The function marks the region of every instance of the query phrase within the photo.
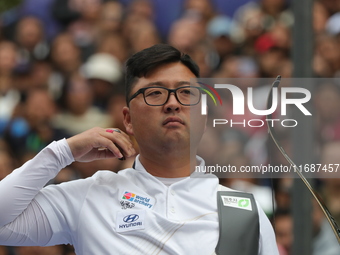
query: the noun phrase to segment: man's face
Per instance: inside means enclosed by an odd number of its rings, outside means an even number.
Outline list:
[[[129,134],[134,135],[138,143],[141,154],[144,151],[150,153],[157,151],[170,152],[176,151],[187,154],[190,150],[190,144],[195,150],[205,129],[206,119],[200,112],[201,108],[200,104],[192,106],[184,106],[179,103],[172,92],[169,98],[165,105],[159,106],[150,106],[145,103],[142,93],[130,101],[129,108],[124,108],[124,118],[126,129]],[[190,85],[190,78],[197,78],[186,66],[180,63],[170,63],[161,65],[152,71],[145,77],[139,78],[132,90],[130,96],[140,89],[145,87],[160,86],[171,89],[175,89],[179,87]],[[190,140],[190,131],[192,140]],[[190,128],[192,125],[194,128]]]

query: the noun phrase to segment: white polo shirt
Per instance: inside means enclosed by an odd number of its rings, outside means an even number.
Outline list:
[[[139,161],[137,156],[135,168],[126,169],[116,173],[109,171],[99,171],[90,178],[63,183],[59,185],[50,185],[41,190],[35,198],[45,213],[51,226],[53,234],[47,245],[64,244],[69,243],[74,245],[77,254],[95,255],[102,254],[169,254],[173,255],[196,254],[208,255],[213,254],[218,240],[219,234],[217,208],[217,199],[218,179],[214,176],[206,174],[196,179],[193,175],[167,186],[146,171]],[[273,230],[266,216],[259,207],[260,228],[259,255],[273,255],[278,254]],[[69,159],[72,155],[63,155]],[[57,143],[66,143],[66,141],[60,141]],[[201,160],[202,166],[205,161]]]

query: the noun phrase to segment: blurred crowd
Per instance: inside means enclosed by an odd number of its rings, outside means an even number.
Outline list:
[[[293,69],[292,56],[292,29],[295,23],[290,0],[175,0],[169,1],[137,0],[23,0],[20,5],[0,14],[0,180],[35,155],[52,141],[71,136],[95,126],[106,127],[117,127],[124,130],[121,109],[125,105],[124,84],[124,62],[134,53],[157,43],[167,43],[190,55],[199,65],[202,78],[275,78],[278,74],[285,78],[292,78]],[[222,130],[223,140],[211,131],[204,139],[200,154],[209,161],[235,165],[274,164],[288,164],[268,140],[266,128],[252,129],[228,129]],[[275,179],[272,187],[267,180],[256,178],[221,178],[221,182],[233,188],[253,192],[269,217],[276,216],[273,222],[281,255],[290,255],[293,240],[291,208],[290,207],[292,182],[290,178]],[[313,13],[314,47],[312,67],[315,78],[338,78],[340,74],[340,0],[315,0],[310,7]],[[330,164],[339,164],[340,152],[340,85],[328,81],[318,84],[312,94],[315,141],[315,163]],[[90,176],[99,169],[119,170],[131,166],[133,159],[125,161],[107,160],[83,164],[75,163],[64,169],[51,183],[56,183]],[[328,255],[339,254],[338,244],[316,205],[313,214],[313,255]],[[331,178],[317,179],[317,187],[335,218],[340,225],[340,181],[335,173]],[[72,246],[36,247],[0,247],[0,255],[67,255],[73,254]],[[292,147],[289,133],[285,130],[279,130],[278,137],[285,150],[291,155]],[[265,105],[268,90],[266,86],[253,84],[259,104]],[[245,118],[254,118],[249,111]],[[221,145],[223,149],[216,149],[215,143]],[[227,98],[225,104],[232,106]],[[272,202],[272,188],[275,195]],[[305,45],[311,42],[301,41]]]

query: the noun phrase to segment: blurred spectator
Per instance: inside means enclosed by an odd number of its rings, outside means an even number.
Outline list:
[[[133,0],[127,7],[127,9],[123,24],[123,35],[130,49],[130,54],[134,53],[140,49],[151,46],[152,44],[161,42],[158,32],[153,20],[154,18],[154,10],[151,1],[145,0]]]
[[[324,5],[319,1],[315,1],[314,3],[313,10],[313,26],[315,34],[317,35],[325,32],[327,23],[329,22],[329,15]]]
[[[313,240],[312,255],[336,255],[340,253],[340,248],[331,228],[329,224],[326,220],[323,214],[321,208],[317,204],[315,200],[313,200],[312,218],[313,222]],[[281,249],[280,255],[287,255],[291,254],[294,237],[293,234],[293,220],[292,216],[288,210],[280,209],[275,212],[275,220],[273,223],[275,228],[276,237],[278,245]]]
[[[276,220],[273,222],[276,236],[276,240],[278,245],[280,249],[280,255],[287,255],[291,254],[291,250],[293,242],[293,222],[292,217],[289,210],[285,209],[277,209],[275,213],[273,218]]]
[[[239,29],[235,34],[234,32],[234,38],[241,43],[241,51],[245,54],[253,55],[254,44],[259,36],[268,31],[278,22],[282,23],[285,27],[291,27],[293,23],[293,19],[291,11],[287,7],[287,1],[283,0],[262,0],[257,3],[253,2],[250,2],[239,8],[239,9],[235,14],[235,22]]]
[[[260,0],[260,7],[263,13],[275,19],[276,18],[282,18],[281,16],[283,15],[285,11],[289,11],[289,9],[287,9],[288,2],[285,0]]]
[[[259,68],[257,63],[252,58],[243,56],[232,56],[230,57],[225,59],[221,64],[220,69],[215,72],[213,76],[216,78],[222,78],[226,77],[231,78],[255,78],[259,77]]]
[[[129,48],[127,42],[123,36],[119,34],[111,34],[103,37],[101,41],[98,43],[97,48],[97,53],[106,53],[110,54],[118,59],[122,65],[122,67],[127,59],[129,52]]]
[[[289,58],[284,58],[274,67],[272,71],[273,75],[281,75],[282,78],[292,78],[293,66],[292,60]]]
[[[121,33],[122,28],[122,24],[124,12],[123,6],[120,2],[116,1],[108,1],[103,3],[101,7],[100,12],[99,18],[97,26],[98,26],[98,34],[96,39],[99,40],[104,36],[111,34],[120,33]]]
[[[7,77],[7,76],[11,77],[13,74],[14,68],[16,67],[17,63],[17,48],[15,44],[9,41],[0,41],[0,52],[1,56],[0,61],[0,75],[3,77]]]
[[[6,41],[0,41],[0,135],[3,133],[4,129],[12,115],[15,108],[20,99],[20,95],[19,91],[15,88],[14,83],[14,69],[17,63],[17,57],[16,46],[12,42]]]
[[[291,206],[291,196],[293,184],[293,180],[292,177],[288,178],[282,177],[284,178],[277,178],[273,180],[273,186],[275,194],[275,199],[278,210],[282,209],[283,210],[287,210],[292,207]],[[276,217],[274,214],[275,219],[276,221]]]
[[[53,123],[55,127],[65,130],[69,135],[74,135],[96,126],[109,127],[110,121],[108,116],[104,113],[97,107],[93,106],[93,96],[91,88],[89,82],[78,72],[76,72],[68,79],[64,87],[63,94],[61,98],[61,112],[57,114],[53,120]]]
[[[53,85],[52,81],[53,69],[51,63],[48,61],[35,61],[32,66],[29,78],[31,83],[30,89],[35,87],[38,88],[48,88],[53,94]]]
[[[314,101],[316,112],[316,135],[317,141],[321,146],[326,142],[331,141],[340,140],[340,89],[338,85],[328,82],[319,84],[316,88]]]
[[[279,74],[277,68],[283,61],[287,61],[288,60],[288,56],[286,51],[281,49],[277,47],[271,47],[271,48],[266,51],[265,51],[260,54],[258,54],[259,71],[260,77],[266,78],[271,77],[277,77]]]
[[[16,27],[15,41],[17,44],[19,53],[17,57],[18,61],[16,68],[16,84],[19,89],[24,92],[34,87],[55,86],[52,77],[51,79],[52,71],[51,62],[49,58],[50,54],[50,45],[46,37],[46,30],[45,25],[39,18],[32,16],[23,16],[19,21]],[[27,4],[32,5],[32,1],[29,0]],[[52,91],[56,89],[50,88]],[[41,4],[40,2],[36,4]]]
[[[312,68],[313,66],[313,71],[316,77],[333,77],[334,74],[330,65],[321,55],[317,54],[314,55],[313,63]]]
[[[215,12],[214,7],[211,0],[185,0],[184,5],[184,12],[194,12],[198,14],[201,18],[204,23],[205,26],[215,15]]]
[[[70,5],[73,1],[78,6],[76,7],[80,14],[79,18],[72,22],[68,25],[67,30],[71,35],[75,43],[81,50],[81,57],[83,61],[86,61],[88,57],[94,53],[96,49],[96,38],[99,32],[98,23],[100,19],[102,0],[70,0]]]
[[[113,56],[109,54],[103,53],[98,53],[93,55],[92,55],[84,65],[82,70],[85,76],[89,81],[91,86],[93,98],[93,105],[99,107],[103,112],[106,111],[110,98],[114,93],[119,85],[122,79],[122,67],[119,61]]]
[[[229,17],[220,15],[213,18],[208,22],[207,27],[207,33],[212,41],[213,46],[216,51],[218,55],[218,61],[215,68],[218,68],[221,62],[234,53],[235,47],[234,41],[233,43],[231,36],[233,28],[233,22]]]
[[[38,18],[43,23],[45,28],[45,32],[48,42],[49,42],[60,32],[61,28],[60,24],[57,21],[54,17],[52,13],[51,9],[55,1],[56,0],[23,0],[21,6],[20,11],[20,15],[23,16],[33,16]]]
[[[277,47],[282,50],[286,52],[288,57],[290,55],[291,43],[292,43],[291,32],[291,28],[281,22],[276,22],[268,32],[269,35],[272,39],[274,43],[275,47]]]
[[[315,57],[321,57],[324,62],[328,69],[328,70],[321,69],[317,70],[316,71],[317,74],[322,77],[333,77],[337,75],[339,75],[340,65],[340,54],[339,43],[336,39],[335,37],[325,34],[321,34],[316,37],[315,53]]]
[[[155,44],[161,43],[160,36],[159,38],[158,32],[155,26],[151,21],[145,20],[141,20],[131,28],[129,39],[129,43],[131,48],[131,53],[134,53],[146,48],[150,47]]]
[[[177,48],[183,52],[190,54],[192,50],[197,44],[205,39],[206,32],[205,31],[205,25],[203,21],[200,16],[196,13],[187,13],[184,17],[176,21],[171,27],[168,38],[168,43]]]
[[[60,89],[58,85],[53,78],[53,70],[52,66],[50,62],[46,60],[35,61],[31,62],[28,70],[24,73],[16,74],[15,78],[15,82],[17,89],[23,94],[27,94],[30,90],[38,88],[44,88],[49,90],[52,94],[55,99]]]
[[[66,136],[66,134],[63,130],[57,129],[51,125],[51,121],[56,111],[56,105],[46,89],[35,89],[28,92],[26,100],[19,105],[20,109],[19,114],[11,119],[5,131],[5,137],[10,146],[11,151],[16,157],[24,162],[40,151],[44,147],[54,140],[60,139]]]
[[[154,20],[154,9],[152,1],[148,0],[132,0],[126,9],[129,16],[138,17],[138,18],[147,20],[152,21]]]
[[[263,22],[263,14],[258,7],[254,2],[250,2],[250,3],[243,6],[235,13],[234,21],[237,28],[233,34],[233,38],[239,45],[240,50],[242,54],[250,55],[254,55],[254,44],[256,40],[261,34],[265,32],[265,28]]]
[[[55,66],[56,70],[60,72],[64,77],[68,77],[72,73],[78,70],[82,62],[80,55],[80,50],[78,46],[74,42],[71,36],[66,33],[64,33],[57,36],[53,42],[51,50],[51,58],[52,62]]]
[[[51,62],[53,67],[53,71],[51,79],[51,83],[53,88],[54,95],[53,96],[58,99],[61,95],[63,89],[63,85],[68,77],[70,77],[72,73],[78,71],[82,64],[81,55],[79,47],[75,44],[71,36],[66,33],[62,33],[57,36],[53,42],[51,48]]]
[[[328,208],[332,214],[336,222],[340,223],[340,187],[339,170],[339,166],[336,164],[339,164],[340,150],[340,141],[331,141],[324,144],[320,153],[320,162],[322,166],[331,164],[334,168],[334,172],[328,172],[320,173],[320,178],[324,178],[321,180],[323,181],[322,190],[323,197]]]
[[[216,52],[211,43],[207,40],[205,41],[200,42],[196,45],[197,46],[192,48],[190,57],[191,56],[194,61],[198,64],[200,71],[200,77],[203,78],[208,78],[212,76],[213,70],[217,68],[219,58]]]
[[[16,34],[15,38],[17,43],[19,47],[19,68],[18,72],[24,72],[28,70],[32,61],[37,60],[42,60],[47,58],[50,49],[45,37],[45,31],[44,24],[37,18],[28,16],[20,19],[16,27]]]

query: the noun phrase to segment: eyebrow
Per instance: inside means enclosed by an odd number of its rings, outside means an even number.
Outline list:
[[[152,86],[157,86],[166,87],[164,82],[158,81],[154,82],[151,82],[145,85],[145,87]],[[190,81],[180,81],[175,84],[178,86],[187,85],[191,85]]]

